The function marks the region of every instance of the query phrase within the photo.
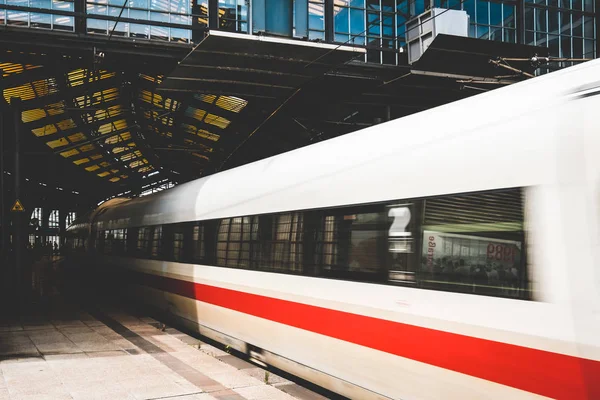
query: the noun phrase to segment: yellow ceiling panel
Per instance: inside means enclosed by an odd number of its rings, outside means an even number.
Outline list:
[[[124,162],[130,161],[131,160],[135,158],[136,158],[136,154],[134,152],[130,152],[132,153],[125,154],[120,157],[120,160]]]
[[[75,133],[77,134],[69,135],[68,138],[71,142],[76,143],[84,140],[88,138],[82,133]]]
[[[3,93],[6,101],[9,102],[12,97],[16,97],[25,100],[30,100],[36,98],[36,95],[31,84],[27,83],[27,84],[22,85],[11,88],[4,89]]]
[[[233,112],[238,113],[244,108],[245,108],[249,101],[237,97],[229,96],[220,96],[215,104],[219,107],[226,110]]]
[[[58,131],[55,126],[55,125],[51,124],[40,128],[36,128],[32,130],[35,136],[41,137],[43,136],[47,136],[55,133]]]
[[[200,94],[195,96],[197,98],[204,102],[211,104],[213,104],[213,103],[217,97],[216,95],[210,94]]]
[[[109,163],[105,161],[103,163],[102,161],[99,165],[102,167],[106,167],[109,166]]]
[[[117,169],[112,169],[109,171],[113,174],[115,174],[119,172],[119,170]]]
[[[207,160],[208,162],[209,158],[207,156],[194,152],[192,152],[191,154],[196,157]]]
[[[127,179],[129,177],[127,176],[129,175],[123,174],[119,176],[123,179]]]
[[[25,70],[29,70],[39,68],[42,66],[28,65],[30,64],[22,65],[24,64],[6,63],[0,63],[0,71],[2,71],[2,76],[5,77],[15,74],[23,73]]]
[[[140,173],[143,173],[148,172],[154,169],[153,168],[152,166],[145,166],[141,168],[137,171]]]
[[[186,110],[185,115],[189,117],[193,118],[199,121],[203,120],[207,113],[205,110],[199,109],[192,107],[188,107]]]
[[[71,129],[76,127],[76,125],[72,119],[66,119],[68,120],[64,120],[57,123],[58,128],[62,130],[66,130]]]
[[[56,80],[53,78],[48,78],[50,79],[34,81],[32,82],[33,88],[38,97],[41,97],[56,93],[58,92]]]
[[[206,117],[204,121],[205,122],[209,124],[211,124],[218,127],[222,129],[224,129],[232,122],[227,119],[223,117],[209,113]]]
[[[60,155],[66,158],[70,157],[74,155],[80,154],[78,150],[74,149],[66,151],[60,153]]]
[[[116,182],[120,180],[122,178],[118,177],[113,177],[108,180],[111,182]]]
[[[47,116],[46,110],[39,108],[35,109],[34,109],[23,111],[21,115],[22,121],[25,123],[36,121],[43,118]]]
[[[59,147],[65,146],[66,145],[70,143],[64,138],[61,138],[56,140],[50,141],[46,143],[49,147],[53,149]]]
[[[131,134],[128,132],[122,134],[113,136],[108,138],[105,140],[105,144],[114,144],[131,139]]]
[[[79,146],[79,150],[83,152],[91,151],[91,150],[95,149],[94,145],[92,144],[86,144],[88,145],[84,145],[80,147]]]
[[[110,175],[110,172],[106,171],[103,172],[96,175],[100,177],[106,177],[104,176]]]
[[[131,168],[135,168],[148,163],[146,159],[137,159],[129,164],[130,169]]]
[[[97,165],[91,165],[93,166],[86,167],[85,170],[91,172],[92,172],[99,169],[100,167]]]
[[[50,104],[45,107],[47,113],[51,116],[63,114],[65,111],[65,106],[64,102],[57,102],[59,103],[54,103]]]
[[[81,158],[83,159],[74,160],[73,163],[77,165],[83,164],[88,162],[91,160],[88,158]]]
[[[97,160],[102,158],[102,155],[98,154],[95,154],[89,157],[93,160]]]

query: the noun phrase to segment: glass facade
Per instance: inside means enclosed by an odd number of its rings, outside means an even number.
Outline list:
[[[571,58],[596,58],[596,12],[593,0],[510,0],[497,1],[475,0],[306,0],[307,35],[309,40],[318,40],[367,47],[366,62],[395,65],[400,61],[399,53],[405,50],[405,22],[431,7],[465,10],[470,17],[469,36],[480,39],[547,46],[551,56]],[[207,28],[246,33],[250,32],[252,0],[4,0],[0,0],[0,25],[8,25],[106,35],[111,34],[126,37],[181,42],[198,42],[201,38],[201,30]],[[74,22],[81,15],[82,24]],[[84,14],[76,14],[79,9]]]

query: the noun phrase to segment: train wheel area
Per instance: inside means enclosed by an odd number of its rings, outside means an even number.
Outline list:
[[[284,378],[282,373],[257,366],[239,357],[227,348],[204,338],[188,334],[150,316],[148,312],[131,303],[125,303],[123,298],[110,290],[102,291],[98,280],[91,286],[65,269],[61,257],[53,257],[37,268],[48,276],[50,267],[54,273],[51,287],[46,280],[36,287],[32,281],[33,294],[26,298],[18,315],[7,316],[5,312],[0,319],[0,400],[31,399],[151,399],[205,400],[218,399],[224,400],[295,399],[317,400],[336,397],[305,383]]]

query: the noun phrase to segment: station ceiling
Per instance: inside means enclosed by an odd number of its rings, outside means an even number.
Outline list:
[[[136,195],[153,184],[168,180],[179,183],[363,128],[385,119],[401,117],[523,79],[534,69],[527,61],[510,61],[509,69],[497,67],[504,57],[526,60],[535,55],[544,56],[545,49],[470,39],[438,36],[426,56],[410,67],[403,52],[399,66],[383,66],[363,63],[364,49],[209,31],[204,40],[196,46],[85,35],[80,36],[8,27],[0,34],[0,67],[6,149],[10,148],[12,127],[10,121],[16,109],[20,109],[23,170],[26,177],[100,200],[118,194]]]

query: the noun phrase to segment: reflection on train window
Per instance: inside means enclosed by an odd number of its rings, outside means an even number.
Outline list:
[[[183,227],[179,224],[174,227],[173,232],[172,242],[173,250],[173,261],[179,261],[183,260],[184,256],[184,236]]]
[[[134,247],[137,239],[137,257],[149,257],[179,262],[201,262],[211,265],[359,281],[474,294],[524,299],[530,299],[524,227],[523,189],[517,188],[465,194],[457,194],[417,199],[408,199],[382,203],[254,216],[247,216],[169,225],[103,231],[98,223],[98,251],[108,254],[119,254],[127,251],[127,235],[133,236],[130,246]]]
[[[156,257],[158,257],[161,252],[162,240],[162,226],[155,226],[153,232],[151,247],[151,256]]]
[[[272,257],[270,267],[275,270],[286,270],[298,272],[302,270],[303,250],[302,240],[303,222],[302,213],[286,213],[274,217],[272,240],[270,244]]]
[[[192,237],[193,243],[193,259],[197,261],[205,258],[204,234],[204,225],[194,225],[193,228],[193,233]]]
[[[108,254],[112,254],[112,234],[110,230],[106,230],[105,232],[104,230],[104,250],[103,248],[104,253]]]
[[[137,243],[137,251],[142,254],[148,254],[148,252],[150,241],[150,228],[148,227],[141,227],[143,228],[139,228],[138,232]]]
[[[323,225],[324,227],[320,236],[320,240],[318,240],[318,248],[320,247],[321,262],[320,263],[323,269],[331,269],[336,266],[337,262],[337,225],[336,216],[329,215],[324,217]]]
[[[226,219],[222,220],[218,230],[217,245],[217,264],[223,266],[242,268],[246,268],[250,267],[250,257],[252,245],[257,242],[258,232],[258,217],[235,217],[237,218]]]
[[[426,201],[423,225],[423,242],[420,275],[422,286],[469,293],[498,295],[504,297],[528,298],[528,283],[525,259],[523,200],[521,190],[511,189],[484,193],[446,196]]]

